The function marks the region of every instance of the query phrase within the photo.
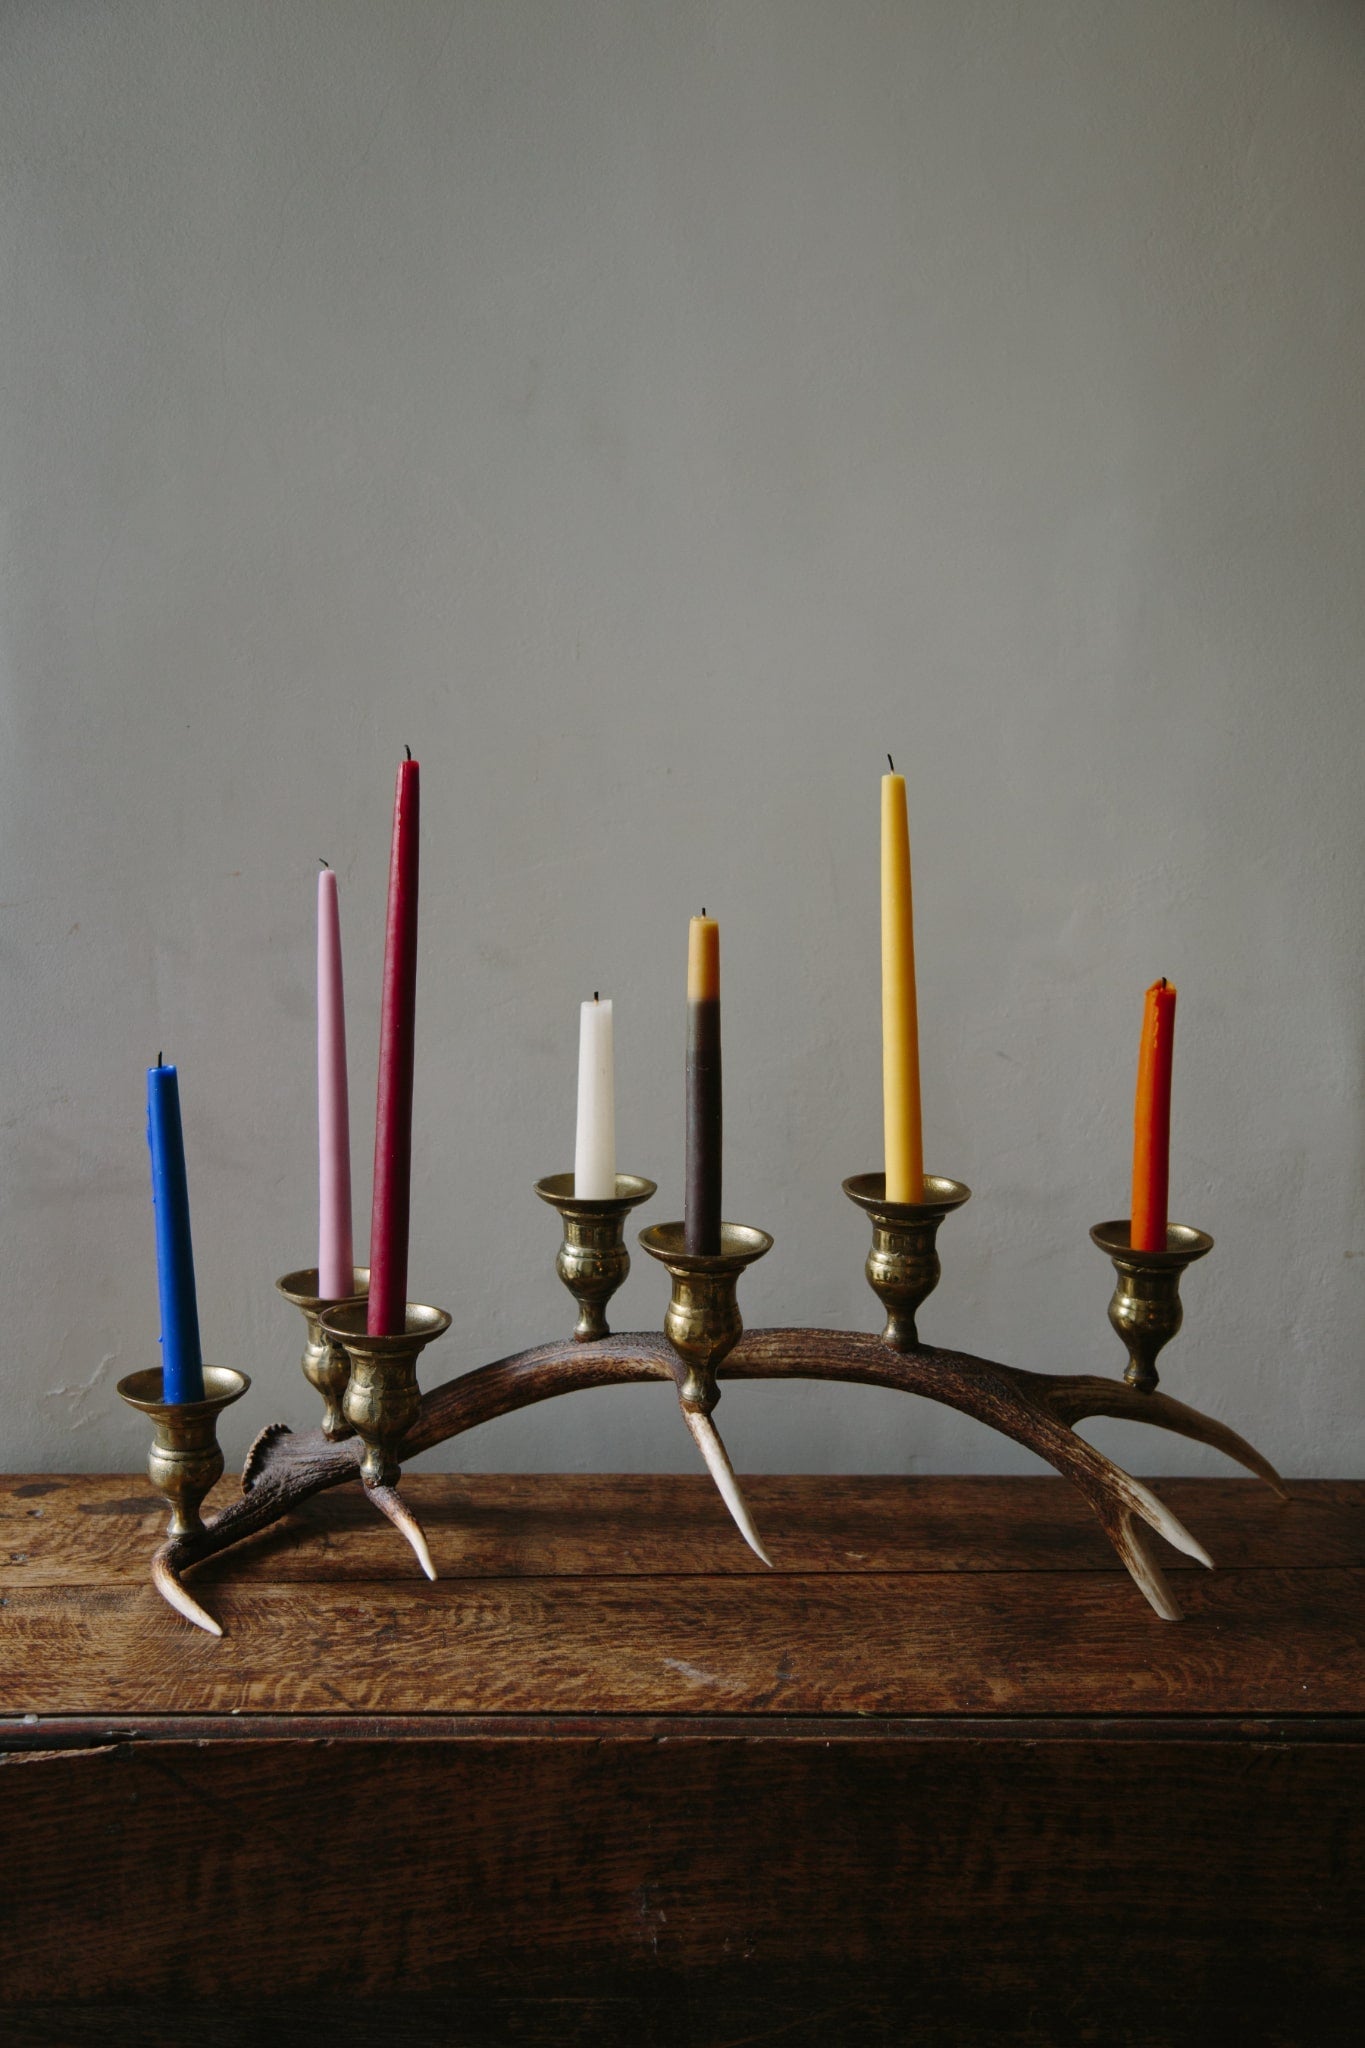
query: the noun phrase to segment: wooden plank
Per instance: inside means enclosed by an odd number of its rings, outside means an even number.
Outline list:
[[[797,1574],[1089,1569],[1114,1573],[1121,1568],[1084,1501],[1059,1477],[866,1478],[854,1480],[805,1475],[746,1477],[746,1494],[780,1572]],[[423,1520],[441,1578],[519,1575],[767,1575],[738,1535],[704,1475],[535,1475],[412,1475],[403,1490]],[[149,1486],[138,1478],[0,1477],[0,1596],[22,1585],[142,1584],[165,1517]],[[1250,1480],[1158,1480],[1160,1495],[1209,1548],[1221,1571],[1267,1566],[1365,1566],[1365,1486],[1357,1482],[1297,1482],[1288,1505]],[[310,1500],[287,1522],[203,1567],[198,1585],[406,1581],[410,1554],[354,1485]],[[1170,1570],[1202,1569],[1172,1551],[1164,1560]],[[237,1482],[224,1480],[213,1499],[231,1498]]]
[[[983,1743],[1008,1742],[1198,1743],[1215,1745],[1360,1743],[1365,1740],[1365,1717],[1359,1714],[1320,1716],[1069,1715],[1065,1716],[667,1715],[333,1714],[121,1714],[0,1717],[0,1754],[107,1748],[121,1742],[209,1743],[214,1741],[331,1744],[347,1742],[424,1743],[497,1739],[502,1742],[551,1743],[567,1738],[598,1743],[779,1737],[786,1743],[921,1742],[952,1738]]]
[[[1271,2039],[1275,2013],[1360,2015],[1365,1966],[1358,1930],[1365,1912],[1365,1746],[980,1744],[948,1735],[941,1742],[824,1745],[764,1739],[596,1743],[300,1744],[135,1745],[0,1765],[0,2001],[18,2008],[48,1999],[233,2004],[335,1997],[340,1976],[355,2006],[389,2004],[401,2037],[402,1999],[507,1995],[747,1999],[824,1989],[828,2040],[867,1984],[897,1980],[909,2011],[989,1992],[1005,2015],[1114,2017],[1116,2040],[1131,1999],[1150,2016],[1153,1985],[1175,2019],[1186,2007],[1209,2039]],[[1213,2028],[1214,2017],[1241,2012],[1253,2031]],[[1177,2023],[1151,2040],[1185,2039]]]
[[[1283,1971],[1224,1968],[1196,1984],[1155,1957],[1147,1978],[1131,1977],[1121,1962],[1102,1985],[1058,1951],[1041,1953],[1033,1983],[1000,1995],[953,1963],[908,1978],[882,1970],[818,1973],[798,1965],[775,1973],[753,1971],[718,1992],[693,1978],[658,1977],[652,1990],[628,1994],[471,1997],[456,1989],[431,1999],[396,1995],[376,2002],[322,1998],[243,2005],[169,2003],[5,2009],[6,2048],[68,2048],[97,2043],[146,2048],[240,2048],[244,2042],[279,2048],[392,2048],[396,2037],[411,2048],[653,2048],[857,2048],[905,2048],[908,2042],[930,2041],[937,2048],[1206,2048],[1220,2040],[1262,2048],[1358,2048],[1364,2021],[1358,2006],[1310,1980],[1286,1983]]]
[[[839,1714],[1073,1713],[1320,1714],[1360,1712],[1365,1704],[1365,1572],[1343,1568],[1190,1574],[1180,1582],[1189,1617],[1175,1626],[1157,1621],[1122,1575],[1096,1572],[953,1573],[919,1576],[506,1579],[311,1586],[235,1584],[214,1589],[227,1636],[222,1642],[187,1628],[148,1587],[38,1587],[11,1592],[0,1633],[0,1712],[705,1713]]]

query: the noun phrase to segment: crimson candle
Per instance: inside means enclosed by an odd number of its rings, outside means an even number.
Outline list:
[[[410,758],[399,765],[395,796],[383,981],[373,1180],[367,1330],[370,1335],[400,1334],[404,1331],[407,1294],[417,945],[420,798],[419,764]]]

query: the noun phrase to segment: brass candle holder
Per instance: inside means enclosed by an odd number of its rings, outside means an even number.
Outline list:
[[[873,1237],[865,1268],[867,1279],[888,1313],[882,1340],[897,1351],[910,1351],[918,1345],[917,1311],[939,1282],[942,1268],[936,1247],[937,1232],[943,1219],[970,1198],[970,1189],[955,1180],[935,1175],[924,1175],[925,1199],[919,1203],[889,1203],[885,1197],[885,1173],[867,1173],[844,1180],[843,1193],[871,1217]]]
[[[235,1369],[204,1365],[205,1397],[200,1401],[169,1403],[163,1399],[163,1368],[159,1366],[136,1371],[117,1382],[117,1393],[128,1405],[149,1417],[154,1435],[146,1464],[150,1481],[171,1507],[166,1538],[153,1558],[153,1582],[172,1606],[189,1620],[213,1634],[221,1635],[221,1626],[187,1594],[169,1558],[177,1544],[193,1544],[206,1534],[201,1512],[202,1502],[225,1470],[225,1460],[217,1439],[218,1415],[248,1391],[251,1378]]]
[[[1130,1220],[1121,1218],[1091,1228],[1091,1240],[1110,1257],[1118,1277],[1108,1310],[1109,1321],[1124,1344],[1130,1359],[1123,1378],[1137,1391],[1150,1394],[1158,1388],[1157,1356],[1182,1327],[1183,1311],[1179,1293],[1181,1275],[1188,1266],[1214,1248],[1210,1235],[1185,1225],[1167,1225],[1165,1249],[1134,1251],[1130,1242]]]
[[[341,1347],[350,1365],[343,1400],[343,1416],[363,1445],[359,1471],[369,1499],[404,1535],[429,1581],[437,1576],[421,1524],[396,1492],[401,1474],[400,1450],[421,1410],[416,1364],[424,1348],[451,1327],[448,1312],[430,1305],[407,1303],[403,1332],[377,1335],[367,1332],[368,1300],[343,1302],[321,1316],[321,1334]]]
[[[767,1565],[773,1563],[756,1532],[726,1449],[711,1418],[720,1397],[716,1374],[744,1332],[737,1300],[737,1283],[745,1269],[772,1248],[773,1238],[758,1228],[721,1222],[721,1248],[718,1254],[689,1253],[685,1247],[685,1224],[671,1221],[640,1232],[639,1243],[671,1276],[671,1291],[663,1328],[680,1367],[675,1375],[683,1418],[746,1542]]]
[[[646,1180],[622,1176],[610,1203],[578,1203],[566,1174],[542,1180],[536,1190],[565,1220],[558,1269],[579,1308],[574,1334],[466,1372],[422,1396],[416,1379],[419,1354],[451,1321],[444,1310],[410,1303],[400,1335],[369,1337],[363,1296],[326,1306],[310,1291],[314,1274],[287,1274],[280,1290],[316,1321],[317,1345],[341,1352],[347,1372],[339,1404],[348,1435],[267,1425],[248,1452],[239,1498],[205,1524],[197,1508],[222,1467],[213,1428],[217,1410],[246,1390],[246,1376],[206,1367],[210,1396],[201,1404],[164,1405],[159,1372],[130,1375],[118,1391],[154,1421],[150,1476],[174,1506],[170,1532],[153,1557],[153,1581],[181,1615],[216,1634],[220,1626],[184,1590],[183,1571],[280,1519],[316,1492],[360,1476],[368,1498],[405,1534],[428,1577],[435,1575],[423,1533],[397,1491],[401,1460],[534,1402],[589,1388],[655,1381],[672,1383],[687,1427],[740,1531],[762,1560],[772,1562],[759,1540],[713,1418],[720,1391],[717,1377],[857,1382],[921,1395],[967,1414],[1036,1452],[1080,1490],[1145,1599],[1166,1620],[1181,1611],[1159,1562],[1156,1535],[1205,1565],[1208,1554],[1153,1492],[1075,1433],[1078,1422],[1099,1415],[1141,1420],[1218,1449],[1285,1493],[1274,1467],[1233,1430],[1156,1390],[1155,1358],[1180,1324],[1179,1275],[1212,1245],[1203,1233],[1172,1225],[1163,1253],[1132,1253],[1126,1223],[1100,1224],[1091,1234],[1119,1270],[1110,1316],[1130,1353],[1127,1378],[1035,1372],[919,1342],[915,1316],[941,1276],[936,1235],[943,1218],[969,1198],[965,1185],[930,1175],[922,1204],[887,1204],[883,1176],[865,1173],[844,1183],[845,1193],[872,1218],[873,1242],[865,1272],[886,1315],[881,1334],[796,1328],[744,1331],[737,1300],[738,1277],[772,1245],[765,1232],[725,1223],[716,1256],[687,1254],[681,1223],[641,1231],[640,1242],[671,1276],[663,1331],[608,1335],[604,1308],[628,1266],[622,1235],[625,1214],[654,1189]],[[320,1388],[335,1408],[340,1372],[332,1365]]]
[[[624,1224],[631,1209],[653,1198],[657,1184],[642,1177],[617,1174],[613,1197],[579,1197],[575,1192],[575,1173],[550,1175],[536,1182],[535,1193],[562,1216],[563,1237],[556,1261],[556,1273],[579,1305],[579,1314],[574,1333],[575,1341],[586,1342],[609,1336],[605,1307],[629,1274],[630,1260],[624,1241]]]
[[[163,1368],[156,1367],[139,1370],[118,1381],[117,1392],[128,1405],[149,1416],[153,1426],[153,1439],[146,1466],[150,1480],[171,1506],[168,1533],[172,1538],[194,1535],[202,1531],[201,1504],[226,1467],[217,1439],[218,1414],[244,1395],[252,1382],[248,1376],[233,1369],[204,1365],[205,1398],[197,1401],[169,1403],[163,1399]]]
[[[423,1304],[406,1304],[404,1331],[376,1336],[366,1329],[368,1302],[347,1301],[325,1313],[320,1322],[325,1335],[340,1345],[351,1366],[343,1401],[344,1416],[364,1445],[360,1475],[369,1488],[396,1486],[400,1475],[399,1449],[421,1409],[416,1364],[424,1348],[450,1328],[451,1318],[446,1311]]]
[[[304,1314],[307,1335],[300,1366],[306,1379],[321,1397],[323,1402],[322,1431],[329,1441],[340,1441],[355,1434],[341,1406],[350,1375],[350,1362],[342,1345],[321,1332],[321,1317],[333,1308],[368,1297],[369,1267],[352,1267],[353,1287],[348,1295],[332,1298],[318,1293],[319,1269],[301,1269],[284,1275],[274,1283],[278,1292]]]

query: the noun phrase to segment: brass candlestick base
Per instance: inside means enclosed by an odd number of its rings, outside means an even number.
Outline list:
[[[322,1334],[321,1315],[345,1302],[365,1299],[368,1293],[369,1268],[352,1268],[353,1286],[349,1294],[341,1297],[323,1297],[318,1291],[319,1269],[301,1269],[283,1276],[274,1283],[279,1293],[303,1312],[307,1330],[307,1339],[301,1361],[302,1373],[323,1400],[323,1432],[329,1441],[342,1441],[355,1433],[344,1415],[342,1404],[350,1373],[350,1362],[342,1346]]]
[[[168,1403],[162,1399],[163,1368],[146,1368],[126,1376],[118,1383],[117,1392],[124,1401],[150,1418],[154,1432],[146,1470],[152,1483],[170,1504],[169,1538],[194,1536],[202,1531],[201,1503],[224,1470],[224,1458],[216,1437],[218,1414],[249,1390],[250,1377],[235,1370],[204,1365],[203,1372],[206,1394],[201,1401]]]
[[[1181,1274],[1189,1265],[1212,1250],[1214,1240],[1204,1232],[1182,1225],[1168,1225],[1164,1251],[1133,1251],[1130,1242],[1130,1221],[1122,1218],[1092,1227],[1091,1240],[1109,1256],[1119,1277],[1108,1310],[1109,1321],[1128,1351],[1129,1361],[1124,1377],[1128,1384],[1140,1392],[1153,1393],[1158,1385],[1156,1357],[1182,1326],[1183,1314],[1179,1291]]]
[[[773,1563],[756,1532],[727,1452],[711,1417],[720,1397],[715,1374],[742,1334],[743,1326],[736,1298],[737,1282],[744,1269],[771,1249],[773,1238],[759,1229],[722,1222],[719,1254],[695,1254],[685,1251],[685,1224],[675,1221],[641,1231],[639,1244],[669,1271],[673,1286],[663,1328],[678,1363],[674,1376],[685,1421],[741,1534],[766,1565]]]
[[[556,1261],[557,1274],[579,1304],[579,1314],[573,1335],[576,1341],[585,1342],[609,1336],[605,1307],[627,1276],[631,1264],[622,1233],[630,1209],[649,1200],[656,1193],[656,1184],[646,1178],[617,1174],[614,1197],[592,1198],[575,1195],[575,1176],[571,1171],[543,1178],[535,1184],[536,1195],[559,1212],[563,1222],[563,1240]]]
[[[873,1238],[865,1269],[869,1283],[888,1312],[882,1340],[895,1350],[907,1352],[919,1346],[916,1311],[937,1285],[942,1270],[936,1247],[937,1232],[944,1217],[969,1200],[971,1190],[955,1180],[935,1175],[924,1176],[925,1201],[915,1204],[886,1202],[884,1173],[868,1173],[843,1181],[843,1192],[872,1218]]]

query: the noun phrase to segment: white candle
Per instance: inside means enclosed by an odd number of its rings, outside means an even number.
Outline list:
[[[581,1199],[609,1199],[615,1195],[616,1172],[612,1002],[595,997],[581,1006],[576,1149],[574,1195]]]

